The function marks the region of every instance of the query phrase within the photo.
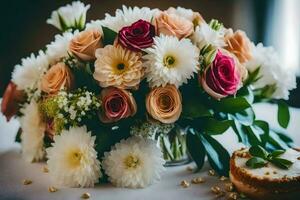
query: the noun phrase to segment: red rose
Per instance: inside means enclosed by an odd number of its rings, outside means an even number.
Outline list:
[[[1,105],[1,111],[8,121],[19,111],[19,104],[23,99],[24,95],[23,91],[19,90],[17,90],[17,85],[12,82],[10,82],[7,87],[3,95],[3,97]]]
[[[100,95],[100,96],[102,103],[102,107],[100,113],[100,120],[104,123],[108,123],[115,122],[123,118],[128,118],[126,117],[132,116],[136,113],[137,107],[136,103],[131,93],[125,90],[116,88],[114,87],[110,87],[103,89]]]
[[[133,51],[139,51],[144,48],[150,47],[153,43],[153,38],[155,35],[155,28],[153,25],[146,21],[142,20],[138,20],[138,21],[134,23],[130,26],[124,27],[119,31],[118,36],[118,42],[124,47],[129,49]]]
[[[228,52],[218,50],[217,54],[213,62],[207,68],[202,75],[200,79],[202,85],[204,89],[208,94],[217,99],[223,98],[229,95],[234,95],[237,91],[239,87],[241,80],[237,61],[232,57],[228,55],[224,55]]]

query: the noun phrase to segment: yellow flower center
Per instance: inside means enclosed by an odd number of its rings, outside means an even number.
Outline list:
[[[137,156],[132,155],[128,155],[124,160],[124,163],[127,169],[134,169],[138,167],[139,164],[140,166],[140,161]]]
[[[164,66],[168,68],[172,68],[175,67],[175,63],[176,61],[174,57],[170,55],[166,56],[164,58]]]
[[[114,71],[115,74],[119,75],[125,72],[126,70],[127,72],[127,65],[123,62],[117,62],[119,63],[115,64]]]
[[[68,162],[70,166],[70,167],[74,168],[79,166],[81,162],[82,158],[83,160],[83,155],[80,151],[79,149],[75,149],[71,151],[70,151],[68,155]]]

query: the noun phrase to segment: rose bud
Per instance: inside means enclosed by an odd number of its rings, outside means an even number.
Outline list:
[[[137,110],[137,106],[135,101],[131,93],[125,90],[113,87],[109,87],[102,90],[100,96],[101,102],[102,100],[102,105],[99,116],[100,120],[104,123],[108,123],[115,122],[121,119],[129,117],[135,115],[135,114]]]
[[[241,71],[239,68],[239,63],[237,59],[232,55],[232,56],[224,50],[218,50],[214,60],[205,70],[203,74],[200,77],[200,81],[204,90],[211,96],[218,100],[227,96],[236,94],[237,91],[241,83]]]
[[[90,30],[82,31],[71,40],[69,46],[69,51],[75,56],[79,59],[83,61],[92,61],[96,59],[95,57],[95,53],[96,49],[100,48],[103,46],[101,40],[101,34],[98,30],[92,29]]]
[[[180,39],[185,38],[189,36],[193,33],[194,29],[194,26],[192,22],[185,18],[178,15],[172,13],[170,14],[166,12],[162,12],[155,18],[154,22],[157,32],[158,35],[162,33],[162,34],[174,36]]]
[[[8,121],[15,115],[16,115],[19,110],[19,103],[23,101],[24,97],[24,93],[22,90],[18,90],[16,84],[12,82],[10,82],[7,87],[3,95],[3,98],[1,104],[1,111]]]
[[[251,43],[245,32],[239,30],[234,33],[233,33],[232,29],[229,29],[225,36],[226,48],[225,46],[226,50],[227,50],[235,55],[238,59],[240,63],[244,63],[251,59],[252,58],[251,49]]]
[[[118,36],[118,42],[124,47],[129,49],[133,51],[139,51],[144,48],[150,47],[153,43],[153,38],[155,35],[155,28],[153,25],[146,21],[142,20],[138,20],[138,21],[129,26],[125,27],[124,27],[119,31]]]
[[[167,85],[164,87],[159,87],[155,88],[147,95],[146,102],[146,107],[147,111],[152,118],[157,120],[163,123],[173,123],[179,119],[182,109],[181,95],[177,88],[173,85]]]
[[[70,90],[73,86],[74,78],[72,73],[69,67],[62,62],[61,62],[52,66],[46,73],[42,78],[41,85],[41,87],[42,91],[51,95],[56,94],[62,89]]]

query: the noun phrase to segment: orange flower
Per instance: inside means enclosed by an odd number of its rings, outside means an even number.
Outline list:
[[[164,87],[158,87],[153,89],[148,95],[146,99],[146,108],[151,117],[163,123],[173,123],[179,119],[182,109],[182,100],[181,95],[177,88],[173,85],[167,85]]]
[[[7,87],[3,95],[3,98],[1,104],[1,111],[8,121],[18,112],[19,108],[19,103],[23,100],[24,96],[24,92],[22,90],[18,90],[16,84],[15,84],[12,82],[10,82]]]
[[[251,43],[245,32],[239,30],[234,33],[232,32],[231,28],[225,36],[225,41],[227,45],[225,48],[236,56],[240,62],[240,63],[244,63],[252,58],[251,52],[250,49]]]
[[[52,95],[52,94],[56,94],[59,90],[64,89],[70,90],[73,86],[73,82],[74,78],[72,73],[69,67],[63,63],[61,62],[52,66],[43,77],[41,83],[41,90],[45,92]]]
[[[95,56],[95,52],[98,48],[102,47],[101,37],[101,33],[97,30],[93,29],[89,30],[88,30],[81,32],[73,38],[70,42],[69,47],[69,51],[75,56],[81,60],[86,61],[91,61],[96,59]]]
[[[185,18],[178,15],[172,13],[170,14],[167,12],[161,12],[155,19],[154,23],[157,30],[158,34],[163,34],[168,35],[175,36],[180,39],[190,36],[193,32],[194,31],[194,27],[193,23]]]
[[[104,123],[108,123],[115,122],[121,119],[129,117],[135,115],[135,114],[137,110],[137,106],[135,101],[131,93],[125,90],[116,88],[114,87],[109,87],[102,90],[100,96],[102,102],[102,106],[99,117],[102,122]]]

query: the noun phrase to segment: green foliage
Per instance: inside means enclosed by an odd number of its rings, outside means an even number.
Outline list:
[[[233,113],[234,114],[238,112],[244,111],[246,109],[251,107],[250,103],[249,103],[245,97],[229,97],[222,99],[219,101],[213,100],[211,101],[211,105],[213,109],[219,112],[229,113]]]
[[[199,170],[203,167],[204,160],[205,158],[205,153],[208,158],[208,160],[212,168],[220,175],[228,176],[229,170],[229,164],[230,156],[226,149],[216,140],[214,138],[207,134],[201,133],[193,129],[189,129],[187,136],[187,145],[191,156],[195,161],[197,165]]]
[[[277,117],[279,125],[284,128],[287,128],[290,120],[290,115],[288,105],[284,102],[286,101],[280,100],[278,102],[278,108]]]
[[[249,159],[246,163],[247,166],[253,168],[260,168],[266,166],[268,162],[269,162],[275,165],[280,168],[285,169],[287,169],[294,163],[290,161],[289,160],[278,157],[280,156],[286,151],[282,150],[276,150],[271,153],[268,153],[265,149],[260,146],[252,146],[249,150],[249,152],[253,157]]]
[[[103,42],[104,46],[107,45],[111,45],[114,43],[115,37],[116,39],[117,34],[116,32],[108,28],[109,27],[102,26],[103,34]]]
[[[190,155],[193,159],[197,165],[199,171],[203,166],[205,161],[205,159],[206,153],[204,145],[202,143],[198,133],[197,133],[192,129],[188,129],[188,132],[186,138],[187,147],[190,154]]]

